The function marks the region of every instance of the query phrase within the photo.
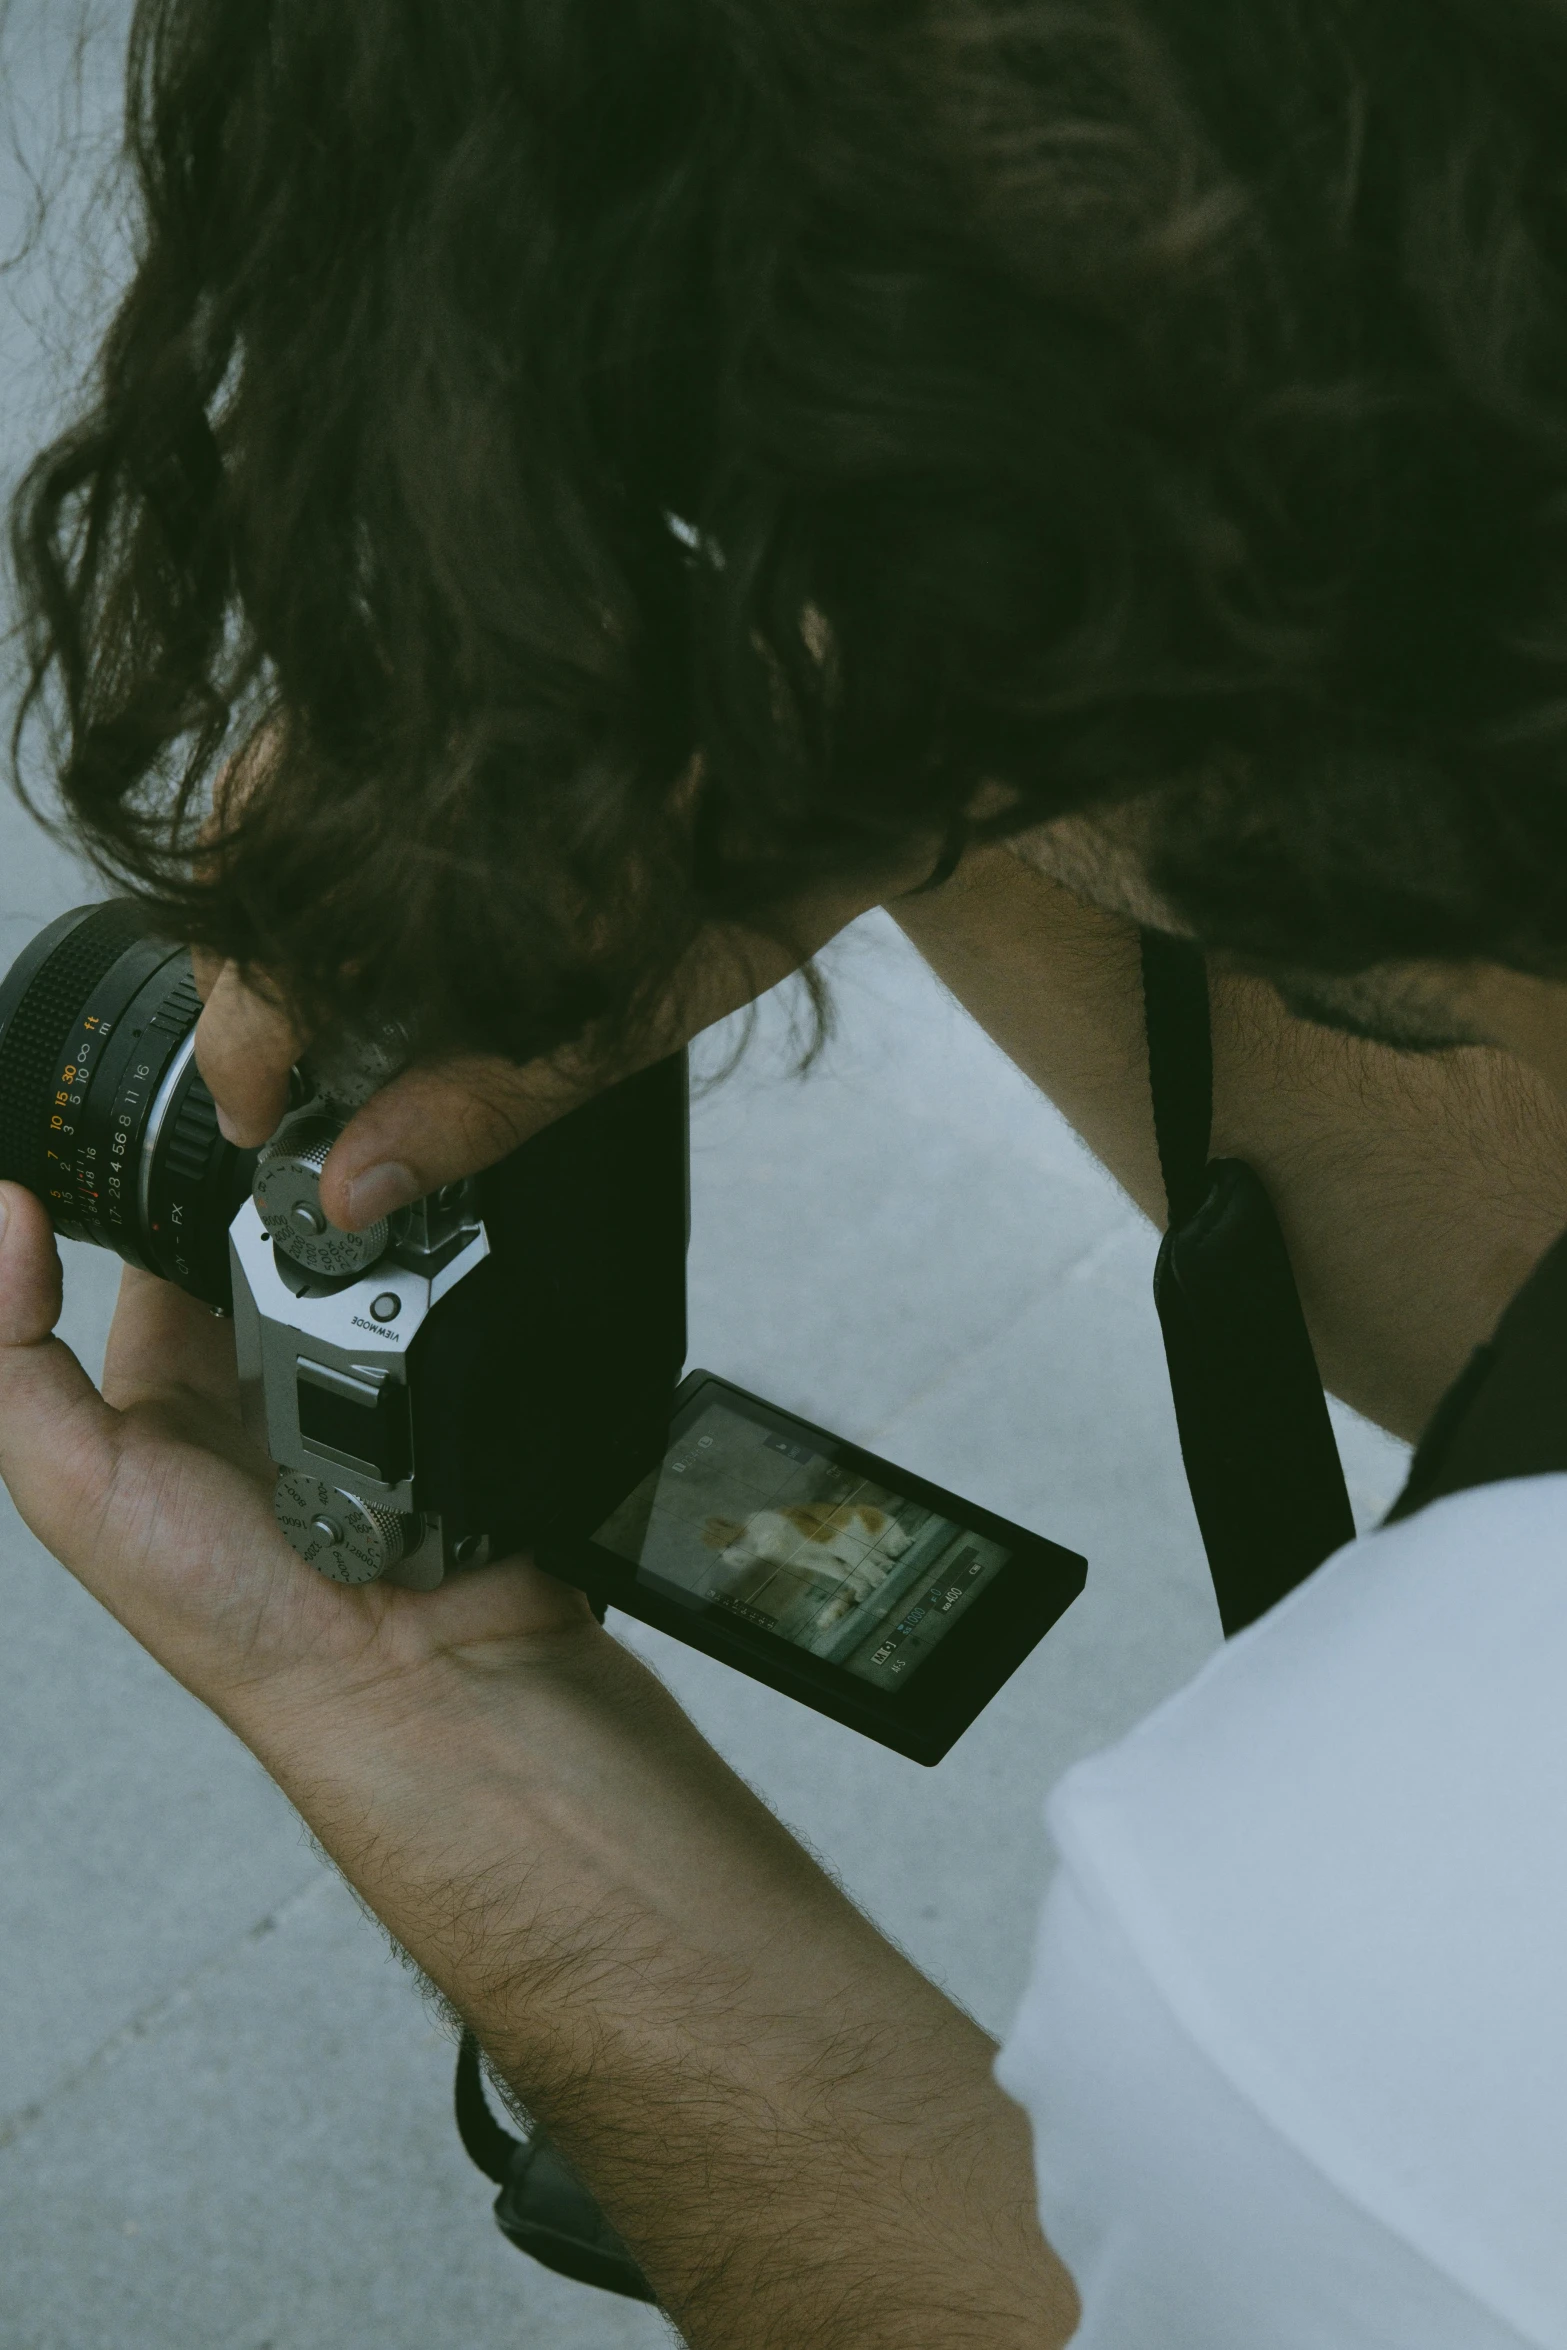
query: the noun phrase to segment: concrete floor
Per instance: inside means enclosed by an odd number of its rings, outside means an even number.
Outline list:
[[[8,2028],[0,2042],[0,2350],[429,2350],[433,2343],[610,2350],[667,2340],[660,2320],[539,2271],[502,2242],[449,2123],[450,2044],[407,1976],[250,1757],[47,1559],[0,1497],[0,1969]],[[1053,1779],[1192,1674],[1218,1633],[1182,1479],[1149,1292],[1153,1235],[1053,1112],[954,1008],[884,917],[869,917],[828,958],[840,1013],[838,1038],[804,1082],[789,1075],[787,1005],[771,1005],[740,1071],[699,1099],[694,1124],[693,1357],[1087,1554],[1088,1591],[943,1766],[927,1774],[643,1631],[622,1628],[665,1674],[710,1737],[830,1863],[876,1919],[992,2029],[1007,2025],[1048,1863],[1038,1810]],[[0,469],[8,481],[35,440],[114,249],[102,215],[89,238],[59,236],[0,280]],[[100,892],[9,802],[0,807],[0,952],[8,959],[55,910]],[[74,10],[33,0],[12,17],[6,88],[35,124],[63,85],[59,32]],[[101,1352],[116,1266],[71,1247],[66,1331],[90,1364]],[[1358,1510],[1369,1517],[1397,1487],[1401,1449],[1340,1414]],[[0,221],[9,249],[25,213],[25,186],[12,161]],[[88,122],[113,88],[112,46],[89,69]]]

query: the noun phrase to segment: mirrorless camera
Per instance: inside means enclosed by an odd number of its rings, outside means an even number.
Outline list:
[[[64,1236],[107,1247],[233,1318],[244,1421],[277,1469],[276,1515],[302,1560],[342,1584],[383,1579],[420,1590],[522,1548],[590,1594],[922,1762],[938,1760],[1084,1585],[1081,1558],[700,1370],[686,1376],[685,1258],[689,1231],[687,1077],[683,1053],[607,1089],[491,1167],[353,1235],[331,1226],[320,1207],[319,1174],[342,1125],[407,1060],[408,1040],[393,1027],[306,1054],[287,1115],[259,1153],[226,1143],[193,1056],[199,1004],[186,951],[148,934],[139,908],[116,900],[64,914],[31,942],[0,986],[0,1174],[35,1191]]]
[[[663,1433],[685,1353],[686,1083],[682,1060],[671,1060],[604,1094],[496,1166],[356,1235],[333,1229],[319,1210],[318,1175],[337,1130],[404,1056],[390,1032],[302,1065],[295,1104],[259,1154],[227,1144],[192,1054],[199,1004],[186,951],[146,935],[139,909],[114,901],[65,914],[33,940],[0,986],[0,1172],[41,1196],[62,1235],[108,1247],[234,1318],[244,1418],[278,1469],[277,1515],[304,1559],[333,1579],[435,1586],[450,1572],[525,1545],[613,1460],[634,1469]]]

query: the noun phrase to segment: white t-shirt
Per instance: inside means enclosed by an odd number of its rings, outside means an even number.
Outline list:
[[[1567,2350],[1567,1475],[1465,1491],[1350,1546],[1115,1747],[1069,1772],[1046,1810],[1062,1863],[1043,1910],[1034,1974],[997,2072],[1032,2117],[1044,2233],[1072,2271],[1084,2304],[1082,2350]]]

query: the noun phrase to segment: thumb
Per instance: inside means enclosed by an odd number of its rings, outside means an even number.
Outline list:
[[[60,1262],[49,1216],[35,1196],[17,1183],[0,1182],[0,1474],[28,1525],[67,1564],[84,1531],[98,1524],[114,1473],[118,1415],[105,1403],[72,1352],[53,1333],[63,1299]]]
[[[491,1166],[610,1081],[608,1074],[569,1074],[547,1061],[521,1065],[490,1056],[461,1055],[436,1063],[415,1065],[380,1090],[353,1118],[335,1144],[322,1171],[320,1197],[331,1222],[353,1231],[447,1184]]]

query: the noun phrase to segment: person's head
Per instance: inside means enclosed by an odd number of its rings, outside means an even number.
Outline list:
[[[273,970],[314,1012],[389,997],[490,1048],[525,1055],[600,1019],[625,1024],[705,920],[757,916],[824,877],[894,863],[912,844],[1138,804],[1140,848],[1163,902],[1213,944],[1265,964],[1342,977],[1407,955],[1567,969],[1567,70],[1567,12],[1550,0],[473,0],[140,0],[131,52],[131,138],[146,210],[140,265],[105,351],[98,409],[39,462],[18,503],[17,543],[38,665],[64,688],[68,821],[187,936]],[[194,840],[219,754],[268,711],[282,750],[203,855]]]

